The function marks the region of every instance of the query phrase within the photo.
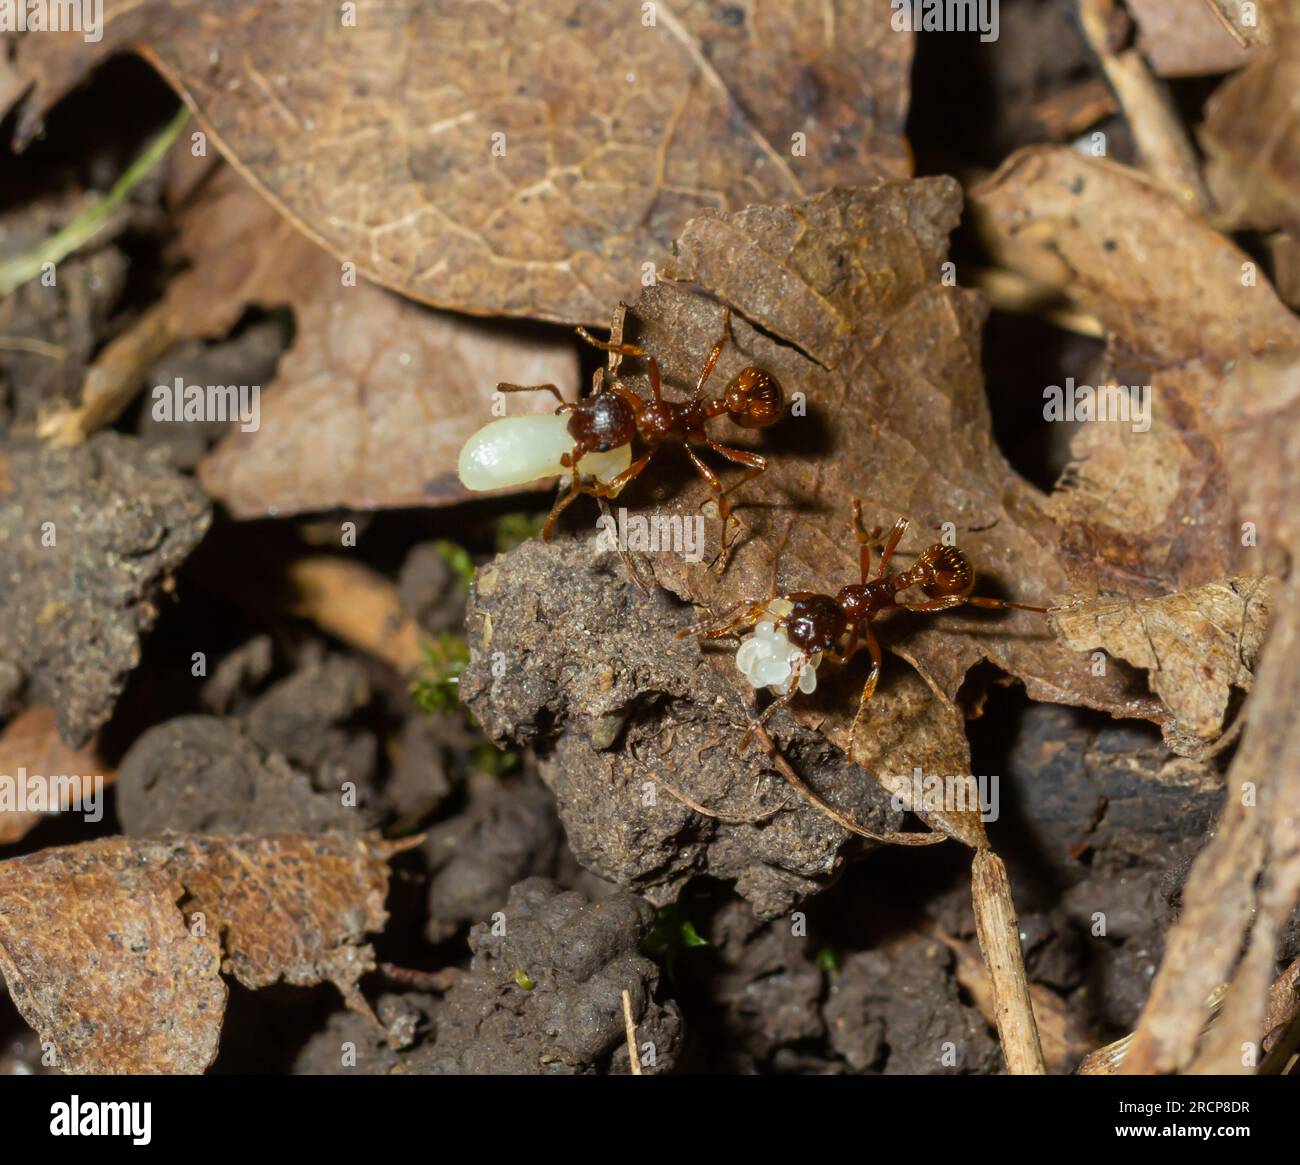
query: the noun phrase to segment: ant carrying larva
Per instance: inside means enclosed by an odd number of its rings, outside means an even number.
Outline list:
[[[736,650],[737,667],[754,689],[768,688],[777,697],[757,716],[741,745],[780,708],[786,706],[799,692],[810,693],[816,689],[817,668],[824,659],[843,665],[864,645],[873,660],[850,731],[850,761],[860,720],[875,691],[882,666],[882,651],[870,625],[877,616],[891,609],[930,613],[965,605],[991,609],[1013,609],[1044,613],[1060,609],[972,595],[975,577],[968,558],[955,547],[936,543],[925,549],[908,569],[887,575],[889,563],[909,523],[907,518],[898,518],[889,534],[875,576],[870,578],[871,542],[881,534],[879,528],[869,533],[862,526],[860,501],[852,500],[853,530],[859,544],[859,582],[843,586],[836,595],[800,591],[732,605],[722,616],[678,631],[678,638],[694,635],[713,640],[752,626],[755,631]],[[915,586],[927,596],[924,601],[904,602],[897,596]]]
[[[725,347],[730,327],[730,310],[723,309],[722,333],[700,371],[690,400],[673,402],[664,398],[657,359],[638,345],[597,340],[580,327],[577,335],[597,349],[645,360],[652,400],[644,400],[615,377],[610,381],[598,370],[592,395],[574,402],[566,402],[555,385],[498,384],[500,393],[548,391],[560,402],[553,416],[508,418],[493,422],[473,434],[460,453],[458,470],[462,483],[471,490],[493,489],[570,471],[570,488],[556,501],[541,534],[549,542],[560,514],[582,493],[598,498],[614,497],[646,468],[661,446],[670,441],[680,442],[697,473],[708,483],[722,520],[721,551],[714,569],[724,570],[729,555],[730,493],[765,471],[768,459],[757,453],[728,446],[710,436],[706,428],[713,418],[725,415],[742,428],[764,428],[775,424],[785,411],[781,384],[768,372],[749,364],[731,379],[720,396],[706,397],[705,388]],[[724,489],[717,473],[701,459],[694,446],[703,446],[746,469],[739,481]],[[634,441],[644,449],[635,460],[631,459]]]

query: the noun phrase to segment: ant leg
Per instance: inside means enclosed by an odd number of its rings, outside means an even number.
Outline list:
[[[575,471],[569,491],[555,503],[542,530],[542,537],[545,542],[551,542],[554,527],[561,513],[583,492],[577,473]]]
[[[582,339],[592,346],[601,350],[621,355],[646,359],[651,390],[657,403],[662,400],[660,371],[656,359],[639,346],[626,343],[617,344],[595,339],[582,327],[577,327],[577,333]]]
[[[624,487],[644,470],[657,450],[653,448],[607,482],[598,482],[594,485],[582,487],[582,491],[597,497],[616,497]]]
[[[852,501],[852,525],[854,533],[860,547],[860,581],[865,584],[869,578],[871,554],[870,536],[862,525],[861,506],[860,500],[855,497]]]
[[[1041,613],[1046,613],[1059,609],[1052,607],[1046,607],[977,596],[969,596],[964,600],[966,604],[987,609],[1015,609]]]
[[[950,595],[931,600],[911,603],[896,603],[899,608],[916,612],[938,612],[962,605],[969,601],[961,595]]]
[[[880,647],[869,625],[865,628],[865,642],[872,659],[872,667],[863,689],[855,716],[850,729],[848,760],[853,764],[858,727],[867,706],[874,694],[878,681],[882,664],[882,655]]]
[[[787,516],[780,536],[774,549],[770,582],[769,587],[769,601],[778,595],[778,582],[779,562],[787,544],[793,523],[793,516]]]
[[[694,399],[698,401],[702,397],[704,385],[713,372],[727,341],[730,322],[730,309],[724,306],[723,315],[722,334],[712,349],[710,355],[700,373],[694,391]]]
[[[842,666],[848,663],[853,657],[861,645],[858,628],[855,624],[852,630],[849,641],[842,653],[828,651],[824,653],[823,658]]]
[[[598,348],[603,352],[616,352],[621,356],[645,356],[645,349],[635,344],[615,344],[608,340],[599,340],[584,328],[577,328],[578,335],[594,348]]]
[[[789,689],[769,703],[752,723],[740,741],[739,747],[742,751],[748,747],[756,730],[765,726],[767,721],[780,709],[788,705],[799,691],[799,682],[804,668],[800,667],[791,675]]]
[[[704,442],[714,451],[734,462],[748,467],[742,478],[726,489],[724,493],[729,494],[765,471],[768,463],[766,457],[748,451],[731,448],[705,435]]]
[[[523,385],[503,382],[497,384],[497,391],[509,393],[520,392],[547,391],[552,393],[564,410],[571,410],[573,405],[565,401],[557,387],[553,384]]]
[[[725,566],[728,557],[729,549],[727,534],[730,511],[725,492],[717,475],[699,456],[689,444],[683,442],[683,447],[697,471],[709,485],[717,503],[722,523],[721,548],[718,563],[714,567],[715,573],[721,573]]]
[[[978,596],[951,595],[924,602],[896,604],[901,608],[912,611],[931,612],[940,611],[963,605],[968,605],[988,609],[1015,609],[1043,613],[1058,609]]]
[[[726,609],[719,618],[711,617],[677,632],[675,637],[680,638],[698,635],[706,639],[722,638],[741,626],[751,626],[757,622],[766,611],[769,600],[743,600]]]
[[[723,521],[723,550],[721,562],[724,568],[730,547],[726,537],[728,520],[731,516],[730,504],[728,495],[748,482],[765,472],[768,464],[767,459],[761,455],[747,451],[735,449],[724,445],[705,435],[704,440],[706,445],[719,454],[736,463],[747,467],[740,479],[719,493],[718,501],[720,514]]]
[[[647,356],[648,377],[653,396],[656,403],[662,403],[662,398],[660,376],[657,360],[652,356]]]
[[[902,536],[909,524],[909,518],[901,517],[896,520],[884,548],[881,561],[877,571],[877,578],[882,578]]]

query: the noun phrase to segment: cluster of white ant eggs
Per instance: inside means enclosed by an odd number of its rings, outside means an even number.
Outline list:
[[[538,479],[572,473],[570,469],[561,464],[561,457],[573,450],[574,440],[567,430],[568,418],[564,415],[534,415],[498,419],[477,430],[462,448],[458,462],[458,475],[466,488],[475,491],[522,485]],[[631,464],[631,443],[603,453],[593,452],[583,457],[580,466],[582,472],[606,483]]]
[[[766,687],[778,695],[788,694],[798,671],[798,689],[806,695],[815,691],[817,680],[816,670],[821,660],[821,653],[807,655],[798,647],[790,642],[783,628],[777,626],[775,618],[789,615],[794,606],[788,599],[771,600],[766,609],[767,617],[755,624],[752,635],[745,639],[736,654],[737,667],[755,689]]]

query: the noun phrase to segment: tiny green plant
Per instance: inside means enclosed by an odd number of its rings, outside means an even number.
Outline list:
[[[496,521],[494,527],[494,545],[497,553],[505,553],[540,533],[546,519],[546,512],[532,513],[514,511],[501,515]]]
[[[457,707],[459,700],[459,678],[469,662],[468,646],[464,639],[451,633],[443,633],[435,639],[422,642],[423,659],[411,680],[411,695],[418,707],[427,713],[450,711]]]
[[[672,904],[660,909],[657,914],[655,926],[647,940],[647,948],[653,952],[671,952],[676,949],[709,946],[708,941],[699,935],[692,921],[685,917],[678,905]]]
[[[817,967],[826,974],[837,974],[841,969],[841,961],[838,953],[832,946],[822,946],[817,952],[815,960]]]
[[[437,539],[434,543],[434,548],[456,577],[461,590],[467,593],[473,581],[475,569],[471,556],[465,547],[448,539]]]

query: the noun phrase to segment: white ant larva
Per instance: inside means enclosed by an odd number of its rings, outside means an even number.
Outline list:
[[[498,419],[477,430],[464,445],[458,458],[458,476],[467,490],[482,491],[517,485],[573,472],[560,460],[574,449],[574,439],[568,429],[569,418],[564,415],[533,415]],[[631,464],[631,442],[605,452],[594,451],[584,454],[577,468],[580,472],[607,483]]]

